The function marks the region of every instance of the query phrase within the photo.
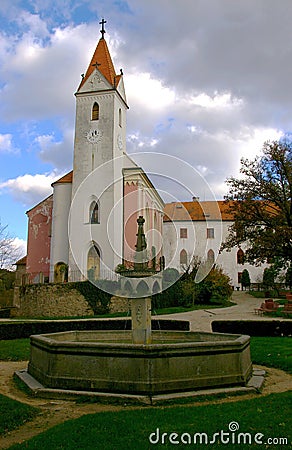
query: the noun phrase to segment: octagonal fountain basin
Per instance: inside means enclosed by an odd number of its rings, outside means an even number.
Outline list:
[[[66,332],[31,336],[31,354],[27,372],[46,388],[104,392],[112,393],[145,394],[149,396],[164,393],[190,391],[204,388],[230,386],[244,386],[250,378],[252,370],[250,355],[250,336],[213,333],[183,332],[152,332],[152,344],[142,345],[131,343],[131,333],[124,331],[72,331]]]

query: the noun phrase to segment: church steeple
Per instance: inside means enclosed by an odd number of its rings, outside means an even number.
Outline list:
[[[121,78],[122,74],[116,74],[114,66],[111,57],[104,35],[106,32],[104,28],[105,21],[104,19],[99,23],[102,25],[102,29],[100,31],[102,35],[98,43],[87,70],[86,73],[81,82],[77,92],[79,91],[82,86],[83,86],[90,76],[96,69],[103,75],[113,88],[117,88],[118,85]]]

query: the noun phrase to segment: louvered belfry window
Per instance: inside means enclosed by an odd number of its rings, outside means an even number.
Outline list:
[[[98,103],[95,102],[92,109],[92,120],[99,120],[99,107]]]

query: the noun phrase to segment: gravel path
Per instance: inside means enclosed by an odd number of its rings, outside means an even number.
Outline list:
[[[274,318],[266,316],[259,316],[254,313],[254,309],[259,307],[263,300],[255,298],[244,291],[235,291],[232,296],[231,302],[237,303],[236,305],[226,308],[207,309],[181,313],[175,315],[176,319],[186,320],[191,323],[191,331],[204,331],[208,332],[211,331],[211,322],[215,320],[275,320]],[[160,315],[159,318],[164,319],[173,319],[174,315]]]

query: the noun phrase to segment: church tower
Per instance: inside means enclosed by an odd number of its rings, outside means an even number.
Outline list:
[[[83,276],[95,279],[102,277],[107,278],[109,273],[120,263],[123,257],[123,171],[125,162],[129,164],[125,155],[126,151],[126,113],[128,108],[126,100],[122,70],[117,74],[104,36],[106,32],[104,28],[106,21],[101,20],[101,36],[86,72],[75,94],[76,98],[76,112],[71,212],[69,219],[69,236],[71,249],[69,266],[72,272],[77,272],[81,270]]]
[[[105,32],[104,26],[107,21],[103,20],[99,23],[102,25],[101,36],[85,75],[82,76],[82,80],[75,95],[76,97],[76,120],[75,127],[73,196],[81,183],[92,171],[106,162],[114,159],[119,156],[125,151],[126,133],[126,112],[128,108],[126,101],[122,70],[120,74],[116,73],[106,41],[104,37]]]

